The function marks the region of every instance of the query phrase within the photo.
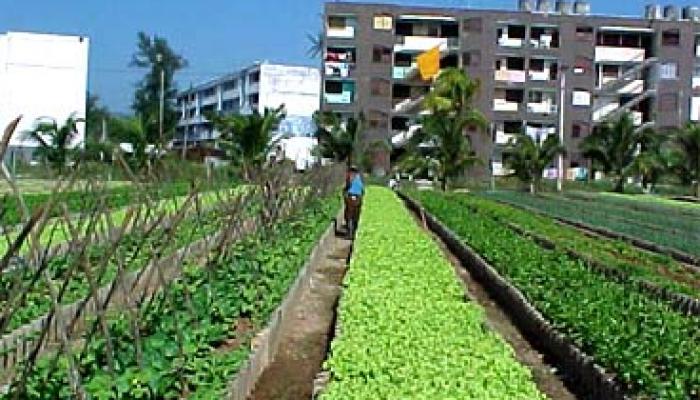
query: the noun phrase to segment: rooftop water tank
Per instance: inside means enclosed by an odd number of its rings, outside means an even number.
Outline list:
[[[688,6],[683,8],[683,19],[692,21],[696,22],[700,22],[700,7],[694,6]]]
[[[552,5],[550,1],[551,0],[538,0],[537,3],[537,11],[540,12],[544,13],[548,13],[552,12]]]
[[[573,7],[574,9],[574,13],[577,14],[582,15],[586,15],[590,14],[591,10],[591,7],[589,2],[584,0],[576,0]]]
[[[532,11],[532,0],[519,0],[518,5],[518,9],[519,11],[530,12]]]
[[[564,0],[557,0],[556,5],[556,12],[567,15],[572,13],[572,5],[570,1]]]
[[[663,19],[662,7],[660,5],[656,4],[650,4],[645,7],[645,15],[646,19],[651,20],[656,20]]]
[[[664,12],[664,18],[668,20],[678,20],[680,16],[680,12],[678,7],[674,5],[667,5],[664,9],[663,14]]]

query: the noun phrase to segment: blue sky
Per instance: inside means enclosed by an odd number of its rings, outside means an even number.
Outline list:
[[[258,60],[314,65],[315,61],[308,58],[306,51],[308,44],[306,33],[319,31],[323,0],[27,0],[0,0],[0,32],[11,30],[82,34],[91,37],[90,76],[90,90],[101,97],[112,110],[124,112],[129,110],[134,85],[143,72],[127,67],[135,47],[137,32],[141,30],[166,37],[173,48],[189,60],[190,66],[176,77],[180,87],[184,87]],[[482,8],[514,8],[517,0],[393,0],[392,3],[446,6],[468,6]],[[593,13],[641,15],[647,0],[591,0]],[[697,4],[697,0],[676,0],[675,4]]]

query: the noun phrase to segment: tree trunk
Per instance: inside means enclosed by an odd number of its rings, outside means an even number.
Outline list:
[[[533,178],[530,182],[529,188],[530,192],[531,195],[535,195],[537,192],[537,180]]]
[[[696,180],[695,187],[695,197],[699,199],[700,199],[700,177]]]
[[[621,174],[617,181],[614,188],[614,191],[618,193],[624,193],[624,189],[625,177],[622,175]]]
[[[443,178],[441,181],[441,188],[443,192],[446,192],[447,190],[447,179],[448,178],[444,177]]]

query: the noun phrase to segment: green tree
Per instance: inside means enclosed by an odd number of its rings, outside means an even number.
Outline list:
[[[617,178],[614,191],[623,193],[625,180],[633,170],[634,161],[641,150],[645,147],[649,148],[653,146],[653,132],[647,129],[641,130],[634,126],[633,119],[629,113],[625,113],[618,120],[606,122],[600,126],[589,136],[585,138],[581,144],[581,148],[584,156],[591,159],[596,167],[607,174],[611,174]]]
[[[700,198],[700,124],[696,123],[689,123],[688,125],[674,133],[672,137],[671,143],[673,151],[673,160],[670,167],[680,178],[682,182],[689,184],[694,182],[694,193],[695,197]]]
[[[307,33],[307,39],[309,43],[309,46],[307,50],[307,55],[311,58],[316,59],[324,54],[325,48],[325,36],[323,31],[321,31],[316,34]]]
[[[408,149],[403,165],[430,165],[434,167],[437,178],[441,181],[443,190],[447,189],[449,180],[462,175],[466,170],[481,161],[476,155],[472,148],[470,139],[466,133],[467,128],[475,128],[483,132],[488,124],[486,118],[473,105],[473,100],[479,88],[478,82],[471,80],[463,70],[456,68],[448,68],[441,72],[436,81],[432,90],[426,97],[423,103],[423,108],[431,113],[422,118],[422,128],[409,140]],[[426,163],[420,163],[420,157],[427,158]]]
[[[187,61],[172,50],[166,39],[157,36],[151,37],[143,32],[138,32],[137,52],[132,56],[131,66],[149,69],[142,81],[138,83],[132,106],[136,114],[140,115],[149,143],[157,143],[162,147],[174,131],[178,120],[178,113],[175,108],[174,101],[177,94],[177,90],[174,80],[174,76],[177,71],[187,66]],[[160,137],[160,115],[161,75],[163,79],[164,107],[163,120],[163,138]]]
[[[101,161],[107,159],[110,155],[110,146],[104,127],[110,125],[112,118],[109,111],[106,106],[100,104],[98,96],[89,94],[88,95],[86,107],[85,148],[83,154],[83,159],[97,161]]]
[[[126,158],[130,165],[135,171],[140,171],[147,167],[150,160],[150,156],[147,151],[149,143],[145,123],[139,116],[134,117],[129,117],[113,118],[110,128],[110,137],[114,142],[130,144],[131,150],[131,154]]]
[[[274,134],[279,124],[286,117],[285,106],[283,105],[275,109],[266,108],[263,114],[256,111],[249,115],[222,115],[214,114],[206,116],[212,123],[215,130],[220,133],[219,143],[226,152],[231,161],[242,169],[245,179],[251,180],[256,172],[261,169],[270,153],[276,145]]]
[[[531,193],[534,194],[539,190],[540,184],[543,174],[545,168],[553,163],[557,156],[565,152],[565,148],[556,135],[549,135],[546,139],[542,140],[540,138],[534,139],[527,134],[521,133],[512,138],[506,146],[503,152],[503,157],[507,168],[514,170],[514,175],[522,182],[529,184]]]
[[[362,151],[362,142],[365,126],[365,120],[364,116],[361,112],[358,117],[350,117],[344,122],[339,114],[328,112],[318,112],[314,114],[314,121],[317,127],[316,136],[318,140],[318,146],[317,151],[320,156],[324,158],[329,158],[339,162],[345,162],[350,165],[357,161]]]
[[[77,123],[82,121],[76,118],[74,114],[66,119],[63,125],[58,125],[56,121],[38,121],[34,129],[30,131],[26,132],[26,136],[40,145],[37,151],[37,155],[53,169],[57,174],[62,175],[70,159],[75,152],[72,146],[74,139],[78,136]]]

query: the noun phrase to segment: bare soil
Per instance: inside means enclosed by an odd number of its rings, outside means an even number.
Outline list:
[[[307,400],[312,398],[314,379],[319,372],[326,357],[335,327],[336,308],[351,249],[351,242],[335,237],[324,251],[324,255],[318,265],[311,265],[312,273],[310,289],[304,292],[294,311],[296,317],[280,332],[283,337],[274,360],[263,373],[249,399],[260,400]]]
[[[468,270],[463,267],[458,259],[437,236],[433,234],[420,217],[416,216],[415,220],[422,228],[432,236],[454,268],[455,273],[461,281],[468,299],[480,305],[485,311],[488,326],[502,337],[514,350],[518,361],[531,370],[535,382],[539,390],[552,400],[574,400],[579,398],[573,391],[568,388],[563,377],[554,366],[548,363],[545,356],[536,349],[530,343],[521,333],[508,315],[488,293],[484,287],[472,277]]]

